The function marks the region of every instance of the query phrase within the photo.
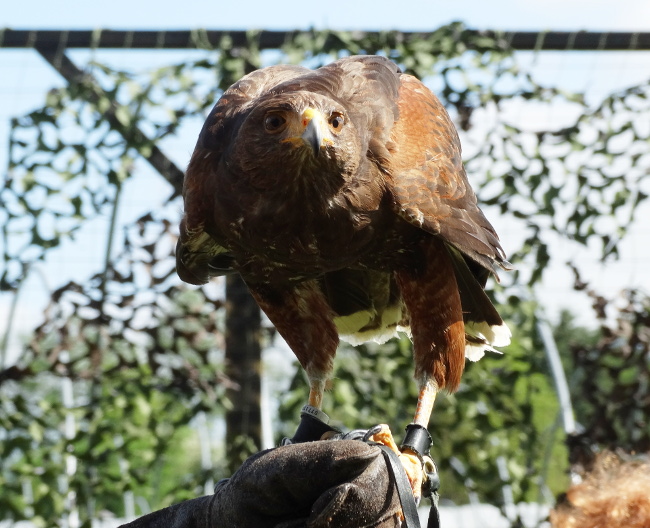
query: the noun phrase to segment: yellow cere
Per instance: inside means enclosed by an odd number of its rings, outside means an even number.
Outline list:
[[[303,121],[303,125],[306,126],[306,124],[317,116],[320,116],[320,112],[312,108],[309,107],[304,110],[302,115]]]

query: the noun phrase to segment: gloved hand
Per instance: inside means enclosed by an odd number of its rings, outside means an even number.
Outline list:
[[[356,440],[328,440],[287,445],[261,452],[249,458],[230,479],[218,484],[214,495],[191,500],[148,515],[122,527],[125,528],[306,528],[328,527],[333,528],[395,527],[400,525],[399,517],[401,508],[394,481],[389,475],[386,464],[379,448]]]

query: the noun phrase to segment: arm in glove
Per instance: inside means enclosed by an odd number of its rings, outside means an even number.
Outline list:
[[[148,515],[124,526],[123,528],[272,528],[326,527],[335,528],[393,527],[399,525],[400,504],[393,481],[390,477],[380,449],[356,440],[310,442],[288,445],[259,453],[249,458],[230,479],[219,484],[214,495],[191,500]]]

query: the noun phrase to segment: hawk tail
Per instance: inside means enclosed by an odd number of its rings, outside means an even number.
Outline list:
[[[483,288],[489,272],[478,265],[474,271],[461,252],[448,244],[446,245],[451,258],[460,294],[465,326],[466,339],[465,356],[472,361],[476,361],[482,358],[486,351],[501,353],[494,348],[506,346],[510,343],[511,333]]]

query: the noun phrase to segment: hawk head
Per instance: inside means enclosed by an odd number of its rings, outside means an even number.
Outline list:
[[[229,170],[239,178],[245,177],[248,184],[257,189],[276,189],[282,193],[291,192],[292,188],[312,187],[327,195],[328,188],[335,193],[345,180],[356,173],[361,162],[361,146],[356,128],[345,108],[339,103],[325,95],[303,92],[285,93],[262,97],[252,108],[237,131],[229,151],[225,153],[225,160]]]

